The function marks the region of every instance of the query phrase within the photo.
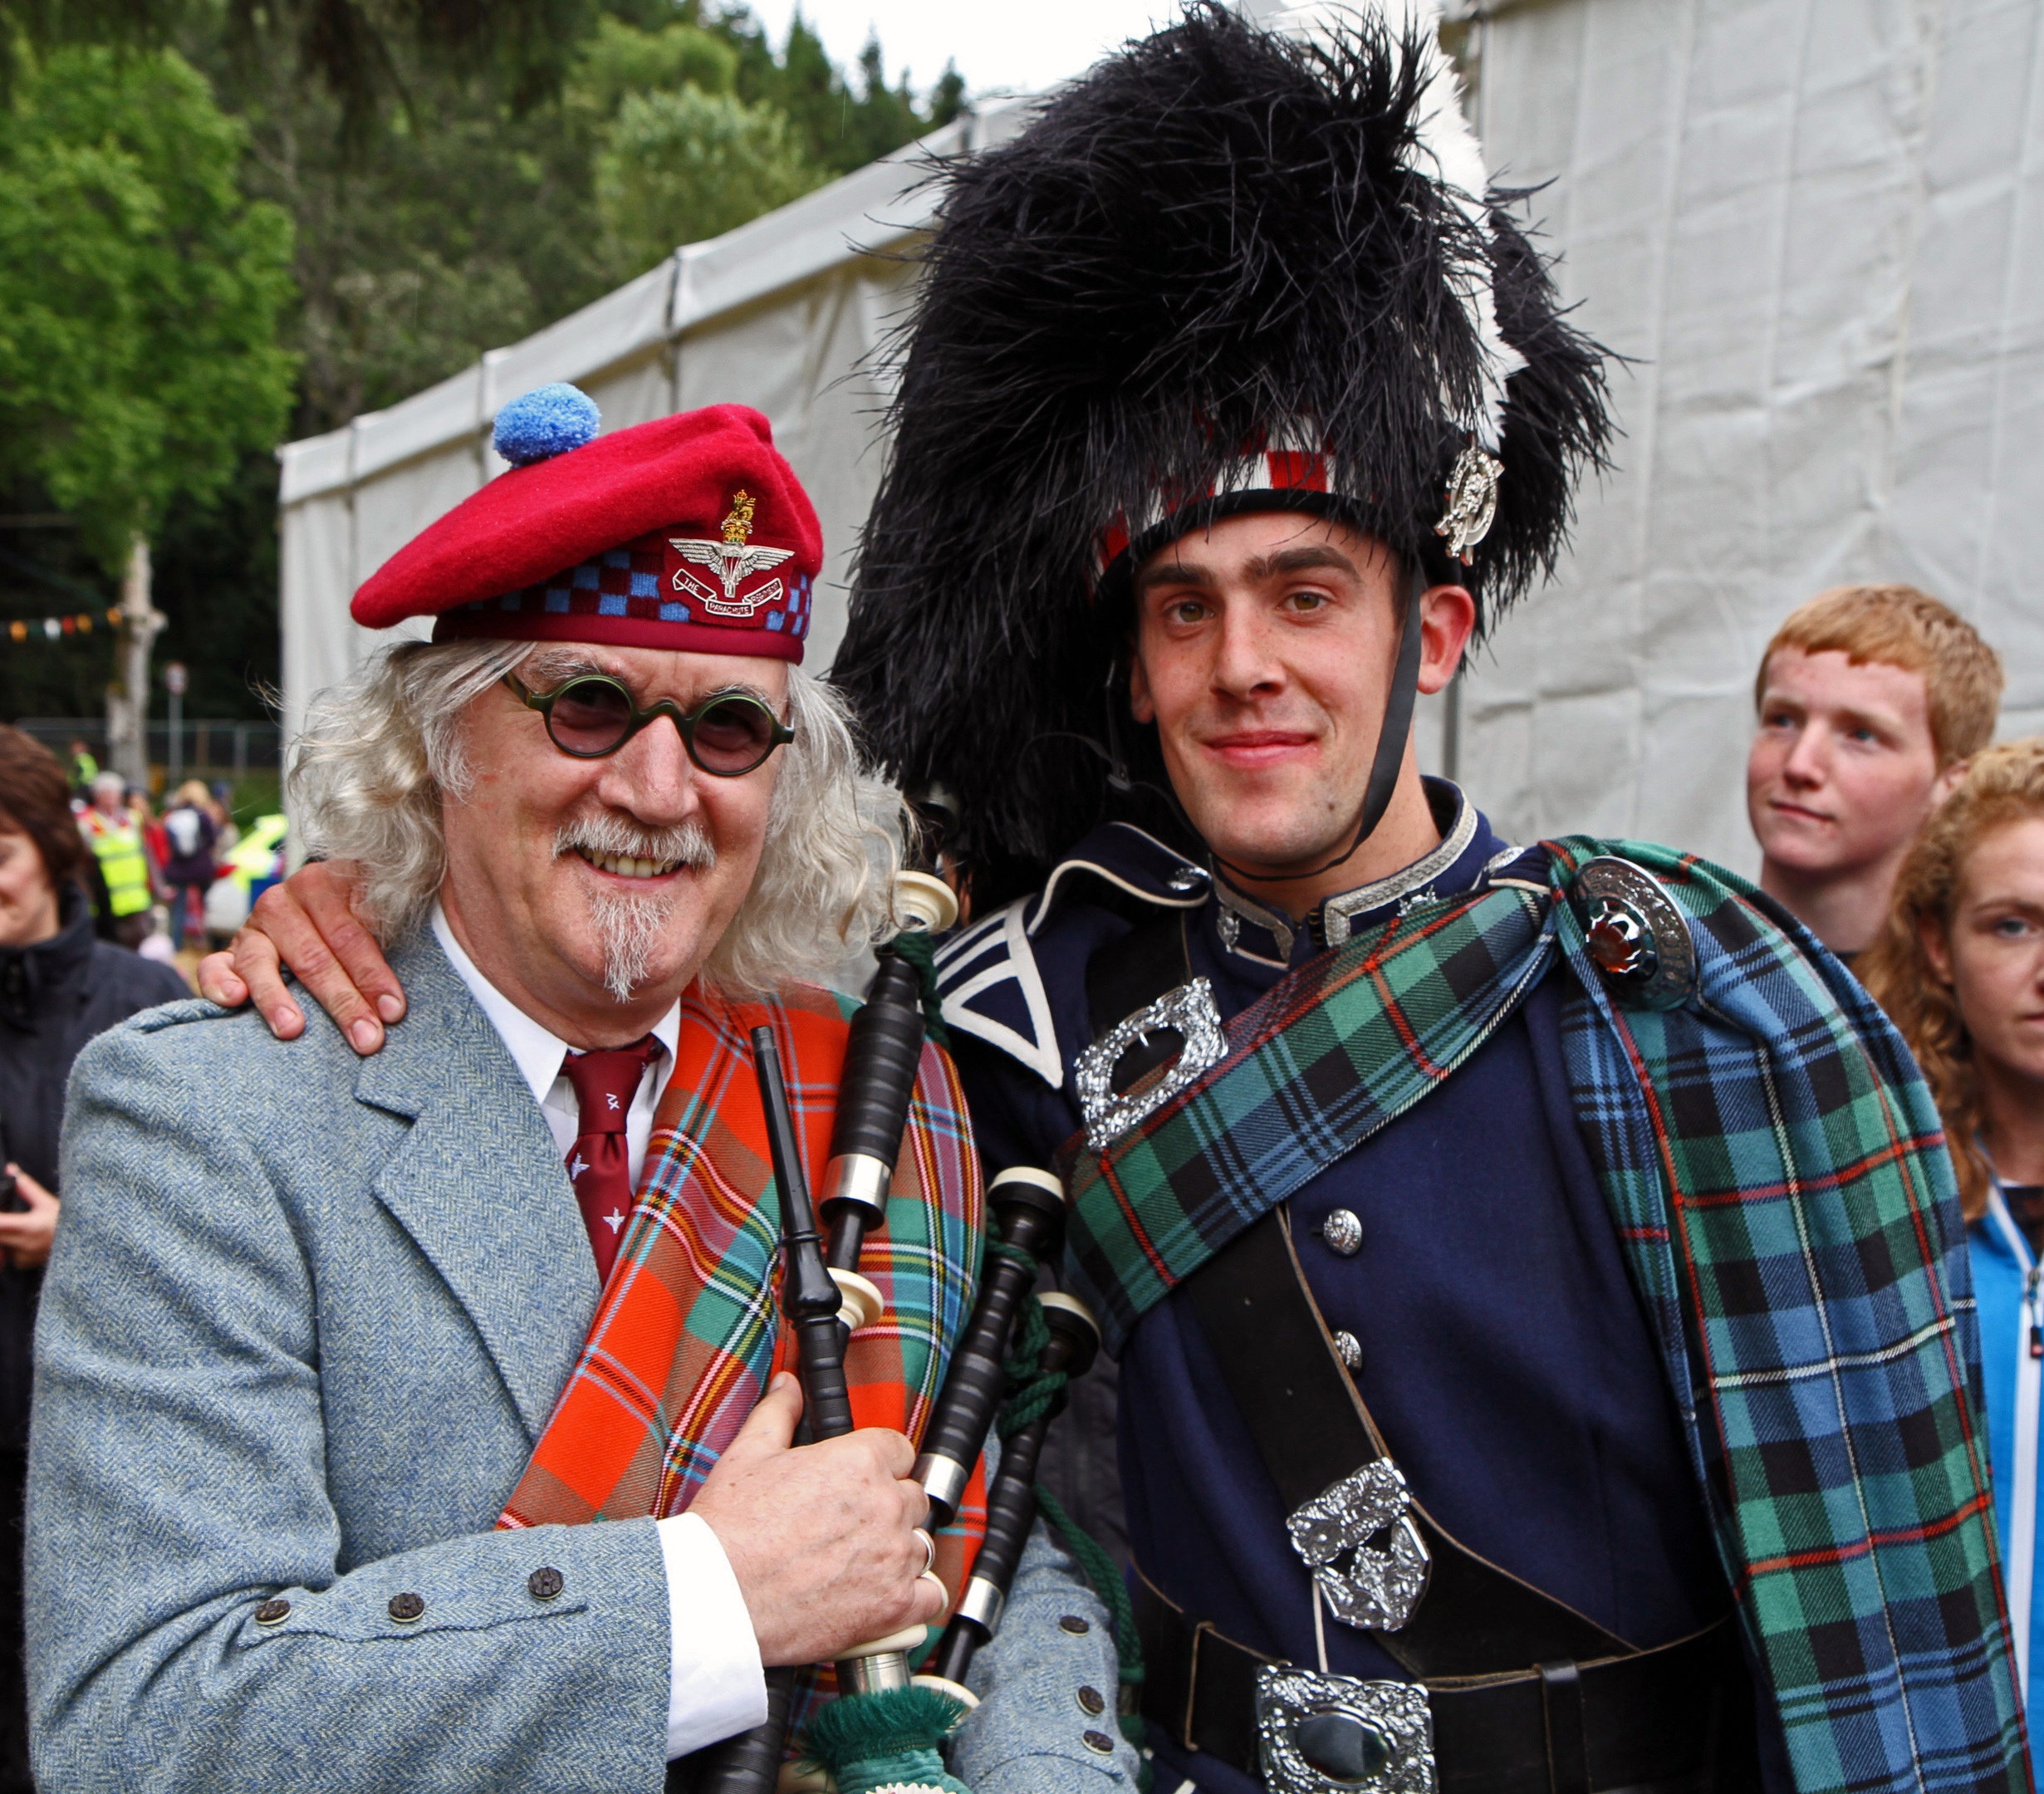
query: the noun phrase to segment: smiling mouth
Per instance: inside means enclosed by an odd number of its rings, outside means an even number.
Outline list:
[[[663,878],[675,872],[682,863],[679,859],[662,861],[605,853],[597,853],[579,847],[574,850],[579,857],[596,869],[621,877],[644,880]]]

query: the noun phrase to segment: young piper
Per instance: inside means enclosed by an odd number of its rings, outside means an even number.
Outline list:
[[[1792,612],[1770,641],[1756,680],[1757,723],[1747,771],[1749,821],[1763,851],[1760,885],[1847,961],[1875,940],[1885,919],[1896,871],[1921,825],[1963,776],[1967,761],[1993,738],[2004,679],[1999,659],[1966,621],[1938,600],[1907,586],[1854,586],[1828,590]]]
[[[1983,751],[1904,859],[1883,935],[1860,965],[1868,988],[1898,1023],[1935,1092],[1959,1181],[1979,1307],[1993,1479],[2018,1670],[2024,1683],[2032,1736],[2044,1716],[2036,1679],[2044,1602],[2039,1600],[2037,1513],[2040,1412],[2044,1410],[2044,1303],[2038,1267],[2044,1248],[2044,738],[2032,738]]]
[[[488,1788],[657,1794],[674,1760],[763,1720],[765,1667],[811,1665],[940,1616],[963,1580],[965,1537],[930,1538],[912,1444],[967,1316],[981,1232],[981,1183],[950,1062],[925,1046],[901,1160],[860,1266],[885,1304],[849,1349],[856,1431],[792,1449],[801,1393],[774,1369],[777,1218],[750,1031],[772,1027],[812,1179],[821,1174],[846,1045],[846,1003],[804,982],[888,931],[899,799],[861,773],[840,702],[798,667],[821,546],[813,509],[758,413],[719,406],[593,439],[595,407],[571,389],[544,389],[499,415],[497,444],[516,465],[420,535],[357,593],[353,615],[372,628],[431,617],[434,640],[390,647],[313,708],[294,757],[294,814],[311,841],[351,860],[372,926],[412,1002],[386,1053],[363,1062],[322,1017],[294,1044],[199,1002],[160,1008],[86,1049],[71,1086],[60,1233],[42,1296],[30,1475],[27,1608],[36,1773],[47,1792]],[[1112,1684],[1106,1612],[1041,1548],[1024,1577],[1055,1617],[1022,1629],[1030,1649],[967,1728],[981,1791],[1081,1788],[1092,1775],[1070,1687]]]

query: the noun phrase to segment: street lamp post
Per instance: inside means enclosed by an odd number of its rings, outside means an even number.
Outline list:
[[[169,739],[167,758],[166,796],[181,782],[183,762],[182,703],[188,687],[188,673],[184,664],[173,661],[165,665],[163,679],[169,696]]]

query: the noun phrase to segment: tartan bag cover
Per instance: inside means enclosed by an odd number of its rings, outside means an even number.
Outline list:
[[[773,1371],[792,1360],[772,1293],[781,1218],[748,1033],[762,1022],[774,1026],[806,1173],[815,1180],[825,1166],[853,1003],[815,987],[788,986],[770,998],[738,1002],[697,984],[684,997],[674,1071],[660,1098],[637,1199],[583,1350],[498,1524],[512,1528],[681,1513],[755,1406]],[[860,1270],[886,1298],[881,1320],[854,1336],[846,1358],[854,1414],[860,1426],[890,1426],[918,1439],[934,1404],[948,1355],[968,1316],[983,1238],[983,1186],[962,1095],[948,1056],[926,1043],[882,1230],[867,1236]],[[977,1468],[956,1522],[939,1535],[937,1569],[956,1600],[984,1524],[984,1484]]]
[[[1545,844],[1485,890],[1408,914],[1305,964],[1231,1022],[1227,1057],[1100,1155],[1067,1144],[1074,1287],[1105,1316],[1117,1346],[1142,1314],[1249,1223],[1439,1085],[1496,1028],[1559,952],[1572,976],[1562,1019],[1563,1054],[1586,1145],[1657,1340],[1750,1647],[1773,1694],[1798,1791],[2028,1790],[2032,1785],[1992,1521],[1976,1322],[1955,1187],[1934,1104],[1899,1037],[1859,984],[1771,902],[1720,868],[1655,846],[1571,838]],[[1607,852],[1653,871],[1691,920],[1699,988],[1682,1008],[1660,1012],[1613,1001],[1566,895],[1578,866]]]

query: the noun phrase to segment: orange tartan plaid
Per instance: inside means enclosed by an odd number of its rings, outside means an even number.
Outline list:
[[[814,1188],[826,1163],[852,1004],[819,988],[796,985],[761,1001],[735,1002],[698,985],[684,999],[674,1071],[661,1098],[635,1208],[581,1356],[499,1524],[516,1527],[683,1512],[791,1350],[772,1294],[781,1220],[748,1034],[762,1023],[775,1028],[807,1174]],[[860,1426],[890,1426],[919,1440],[952,1349],[968,1316],[982,1247],[983,1191],[962,1095],[948,1056],[926,1044],[882,1230],[868,1237],[860,1269],[885,1297],[881,1320],[854,1336],[846,1358],[854,1413]],[[983,1484],[977,1471],[958,1521],[939,1537],[937,1569],[956,1600],[984,1526]]]

